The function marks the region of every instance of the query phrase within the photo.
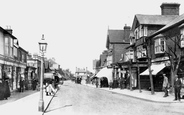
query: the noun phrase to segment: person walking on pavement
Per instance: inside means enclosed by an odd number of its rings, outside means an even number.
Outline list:
[[[52,81],[49,81],[49,83],[46,83],[46,87],[45,88],[46,92],[46,96],[51,95],[56,93],[56,91],[52,85]]]
[[[167,74],[163,74],[163,78],[164,76],[163,81],[163,88],[165,95],[162,97],[167,97],[168,95],[168,87],[169,83],[168,85],[168,79],[166,75]]]
[[[124,89],[125,80],[122,76],[120,79],[120,89]]]
[[[11,94],[10,91],[9,82],[9,78],[7,76],[4,80],[4,85],[5,89],[4,98],[5,99],[7,100],[8,98],[8,96],[9,98]]]
[[[96,88],[98,88],[99,84],[98,78],[94,80],[96,81],[95,82]]]
[[[24,82],[23,77],[20,77],[19,85],[20,87],[20,92],[23,92],[24,90]]]
[[[174,101],[179,100],[179,102],[181,97],[180,96],[180,91],[182,86],[182,82],[180,78],[178,78],[178,75],[175,75],[174,88],[175,97]]]

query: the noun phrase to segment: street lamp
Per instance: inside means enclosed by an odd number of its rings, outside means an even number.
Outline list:
[[[39,111],[43,112],[44,111],[44,107],[43,94],[43,75],[44,77],[43,73],[44,74],[43,70],[44,72],[43,66],[44,54],[46,51],[47,47],[47,43],[44,38],[44,35],[42,35],[42,38],[40,42],[39,43],[39,48],[41,55],[41,69],[40,84],[40,93],[39,108],[38,107]]]

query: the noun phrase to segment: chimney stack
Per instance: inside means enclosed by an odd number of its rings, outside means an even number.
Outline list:
[[[131,28],[129,25],[128,27],[125,23],[124,30],[130,30]]]
[[[13,29],[12,31],[11,26],[7,26],[7,28],[5,30],[11,34],[13,33]]]
[[[161,9],[161,15],[179,15],[179,8],[180,4],[178,3],[162,3],[161,7],[160,5]]]

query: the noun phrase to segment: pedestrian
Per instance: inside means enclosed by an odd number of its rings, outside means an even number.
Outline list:
[[[122,76],[120,79],[120,89],[124,89],[125,85],[124,87],[125,81],[125,80]]]
[[[178,79],[178,75],[175,75],[174,87],[175,97],[174,101],[179,100],[180,102],[180,97],[181,99],[180,94],[180,93],[182,85],[182,81],[179,77]]]
[[[167,74],[163,74],[163,86],[162,84],[164,92],[165,93],[163,97],[165,97],[169,96],[168,93],[168,88],[169,86],[168,79],[166,75]]]
[[[20,76],[19,87],[20,85],[20,92],[24,92],[24,81],[23,77]]]
[[[36,88],[37,82],[35,76],[32,80],[32,90],[35,90]]]
[[[98,78],[96,78],[95,81],[96,88],[98,88],[99,84]]]
[[[112,84],[113,86],[113,81],[111,80],[110,79],[109,85],[109,89],[113,89]]]
[[[4,80],[0,79],[0,100],[4,100],[4,92],[3,81]]]
[[[49,95],[51,95],[56,93],[56,90],[53,88],[52,81],[48,81],[50,82],[46,83],[46,86],[45,89],[47,97]]]
[[[4,99],[8,99],[8,96],[9,98],[11,94],[10,91],[9,82],[9,78],[6,73],[5,71],[3,77],[4,80],[2,81],[3,85],[4,93]]]
[[[57,88],[58,88],[59,80],[58,74],[57,72],[54,76],[54,87]]]

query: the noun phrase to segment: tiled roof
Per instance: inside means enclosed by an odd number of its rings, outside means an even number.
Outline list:
[[[105,66],[106,58],[107,58],[107,54],[101,54],[100,57],[101,62],[101,66]]]
[[[169,29],[170,28],[175,27],[173,26],[178,26],[184,23],[184,14],[183,14],[179,16],[178,17],[171,21],[165,26],[159,30],[155,32],[155,33],[150,36],[151,37],[155,36],[161,33],[162,32],[163,32]]]
[[[136,14],[134,20],[133,25],[132,23],[132,28],[135,29],[137,22],[137,20],[139,24],[152,25],[165,25],[171,21],[178,17],[178,15],[148,15],[140,14]]]
[[[110,43],[118,43],[129,42],[129,41],[128,37],[129,39],[130,30],[108,30],[108,36],[109,34],[108,38]]]

